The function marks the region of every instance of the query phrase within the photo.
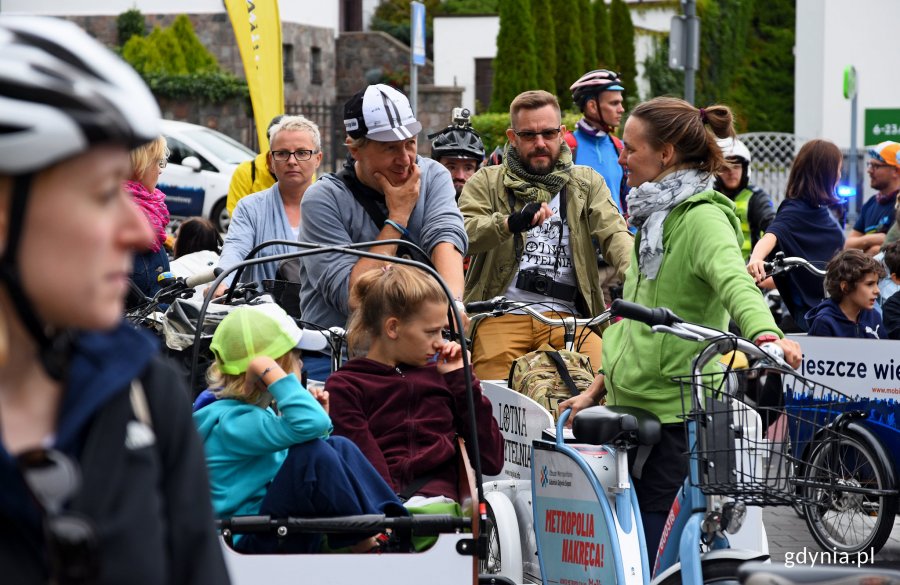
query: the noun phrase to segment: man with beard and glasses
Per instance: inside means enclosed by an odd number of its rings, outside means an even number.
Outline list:
[[[872,256],[878,253],[885,242],[886,235],[895,220],[897,196],[900,191],[900,143],[889,141],[885,141],[868,150],[870,159],[867,165],[871,187],[878,192],[864,203],[858,219],[845,242],[845,249],[858,248]]]
[[[511,128],[506,131],[509,142],[500,165],[481,168],[465,185],[459,203],[469,240],[469,252],[473,257],[465,282],[465,302],[484,300],[500,295],[512,300],[538,304],[549,316],[572,315],[588,317],[601,313],[607,304],[599,283],[597,247],[622,278],[629,264],[633,240],[603,178],[590,167],[573,165],[571,152],[563,137],[565,133],[557,98],[546,91],[528,91],[516,96],[510,107]],[[511,314],[481,321],[474,337],[473,362],[477,376],[482,379],[506,379],[513,360],[547,342],[555,348],[563,348],[563,330],[543,327],[525,314]],[[600,365],[601,341],[596,332],[577,331],[578,350],[590,356],[594,368]]]

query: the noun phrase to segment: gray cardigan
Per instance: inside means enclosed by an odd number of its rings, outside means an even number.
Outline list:
[[[227,232],[218,264],[220,268],[227,269],[242,261],[251,250],[260,243],[271,240],[292,240],[296,239],[289,223],[277,182],[271,188],[244,197],[239,201]],[[246,282],[260,281],[264,279],[274,279],[277,269],[276,263],[265,263],[245,268],[241,281]],[[282,245],[275,245],[261,250],[256,257],[270,256],[300,250]],[[225,284],[232,284],[235,272],[225,279]]]
[[[301,203],[302,217],[300,241],[326,245],[338,245],[375,240],[383,227],[377,226],[339,178],[331,173],[322,177],[308,189]],[[438,243],[449,242],[465,255],[468,242],[461,215],[456,204],[455,192],[449,172],[442,165],[431,159],[417,157],[417,163],[421,172],[419,197],[407,227],[411,240],[431,256]],[[338,253],[325,253],[304,258],[301,274],[301,310],[304,320],[324,327],[345,326],[348,315],[349,283],[351,271],[359,257]],[[386,215],[387,209],[380,204]]]

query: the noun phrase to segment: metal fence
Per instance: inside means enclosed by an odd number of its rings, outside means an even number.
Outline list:
[[[806,140],[797,137],[793,134],[776,132],[754,132],[742,134],[738,136],[751,152],[752,160],[750,167],[752,172],[751,183],[761,188],[771,196],[776,206],[783,200],[790,171],[796,154]]]
[[[289,115],[302,115],[315,123],[319,128],[322,144],[323,160],[318,172],[319,175],[339,170],[344,161],[346,150],[344,143],[345,134],[342,117],[342,109],[341,105],[317,104],[287,104],[284,112]],[[249,148],[259,152],[259,148],[255,124],[251,118],[250,139]]]
[[[339,170],[344,161],[346,150],[344,144],[345,132],[343,124],[341,105],[319,104],[288,104],[285,108],[285,113],[291,115],[302,115],[314,122],[319,128],[322,142],[323,160],[319,170],[319,175]]]

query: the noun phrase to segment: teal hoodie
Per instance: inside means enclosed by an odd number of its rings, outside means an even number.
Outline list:
[[[685,320],[727,331],[730,313],[746,337],[752,340],[764,333],[780,334],[758,288],[747,273],[740,248],[743,238],[740,222],[735,214],[735,205],[727,198],[711,189],[691,197],[674,208],[665,219],[663,237],[664,257],[656,279],[647,279],[640,271],[637,257],[634,251],[624,286],[624,299],[650,307],[666,306]],[[609,327],[604,334],[603,359],[609,404],[642,407],[658,415],[664,424],[681,422],[682,409],[680,387],[671,378],[690,374],[691,360],[704,346],[663,333],[653,333],[646,324],[625,319]],[[638,250],[640,235],[638,231],[634,250]]]
[[[215,513],[219,518],[257,513],[270,483],[286,458],[289,446],[328,436],[332,430],[331,420],[323,408],[301,384],[293,373],[270,385],[269,389],[276,401],[281,417],[272,408],[264,408],[232,399],[219,399],[195,412],[193,417],[204,444]]]

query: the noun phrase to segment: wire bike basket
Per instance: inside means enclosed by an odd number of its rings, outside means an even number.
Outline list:
[[[821,444],[836,444],[840,433],[840,420],[849,413],[860,411],[857,401],[835,390],[785,369],[767,367],[727,371],[675,378],[681,387],[683,416],[688,422],[688,445],[693,439],[697,443],[690,451],[690,464],[696,466],[695,485],[708,495],[720,495],[732,497],[749,505],[768,506],[815,503],[812,487],[838,486],[842,482],[841,469],[831,465],[824,467],[814,466],[806,456]],[[815,477],[815,486],[804,478]]]

